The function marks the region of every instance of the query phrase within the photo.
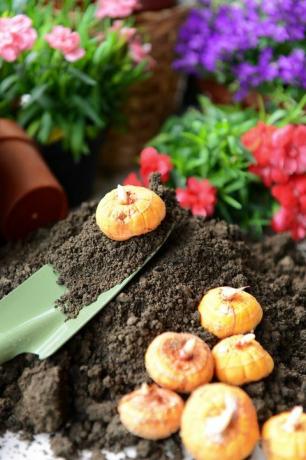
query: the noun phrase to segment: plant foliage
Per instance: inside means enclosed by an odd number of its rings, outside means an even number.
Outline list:
[[[149,145],[170,156],[174,167],[171,176],[172,185],[176,187],[185,187],[187,178],[192,176],[207,179],[218,189],[218,200],[216,208],[218,215],[229,222],[240,223],[242,227],[257,233],[270,222],[272,214],[272,200],[257,177],[247,170],[253,161],[251,153],[241,144],[240,139],[245,132],[256,125],[259,116],[257,112],[251,109],[241,110],[236,107],[221,107],[215,106],[207,99],[202,96],[199,100],[200,109],[190,109],[181,117],[172,117],[166,122],[159,135],[150,141]]]
[[[31,19],[33,28],[37,31],[38,37],[31,49],[22,53],[13,63],[0,59],[0,116],[15,118],[39,144],[48,144],[57,141],[77,159],[83,154],[88,154],[90,140],[96,137],[113,120],[119,117],[120,107],[127,88],[133,83],[143,78],[146,73],[146,61],[136,64],[130,55],[128,43],[118,30],[114,30],[110,19],[98,20],[95,16],[96,6],[87,0],[83,4],[82,9],[78,7],[75,0],[64,1],[61,8],[55,9],[53,2],[47,2],[40,0],[14,0],[1,2],[0,11],[3,17],[9,17],[18,14],[25,14]],[[79,34],[81,47],[85,50],[85,56],[75,62],[68,62],[60,51],[50,48],[44,37],[56,24],[70,28]]]

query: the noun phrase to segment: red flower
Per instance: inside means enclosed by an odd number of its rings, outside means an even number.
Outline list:
[[[141,180],[140,180],[135,172],[131,172],[133,173],[128,174],[128,176],[124,179],[123,184],[124,185],[145,186],[144,185]]]
[[[279,181],[281,178],[280,172],[275,168],[272,169],[271,160],[271,153],[273,148],[272,143],[272,136],[276,129],[274,126],[267,125],[260,121],[255,127],[251,129],[242,136],[241,141],[244,146],[251,151],[256,161],[255,164],[249,167],[249,171],[260,177],[266,186],[271,186],[276,177]]]
[[[242,143],[246,148],[252,152],[256,160],[258,165],[265,165],[269,164],[271,153],[271,139],[272,133],[277,129],[273,126],[267,125],[262,122],[258,122],[256,126],[248,131],[243,135],[241,139]]]
[[[287,125],[281,128],[277,129],[276,128],[272,136],[272,140],[274,145],[276,145],[281,148],[285,148],[289,146],[290,145],[294,129],[294,125]]]
[[[214,213],[214,210],[217,199],[216,197],[217,191],[215,187],[213,187],[209,181],[205,179],[203,180],[199,180],[193,177],[187,178],[187,186],[185,189],[177,188],[176,193],[176,197],[181,207],[185,208],[190,209],[193,215],[197,215],[205,217],[210,216]]]
[[[287,208],[294,208],[298,206],[299,202],[298,198],[295,193],[294,187],[293,187],[291,182],[287,182],[286,184],[282,184],[273,186],[271,190],[272,192],[273,197],[277,199],[281,205],[286,207]]]
[[[251,151],[256,161],[255,165],[250,166],[249,170],[261,178],[265,185],[269,187],[273,184],[283,184],[287,182],[290,176],[297,174],[302,174],[306,172],[306,127],[301,125],[300,126],[288,125],[282,128],[265,125],[260,122],[256,126],[243,135],[241,139],[243,145]]]
[[[282,206],[272,219],[272,228],[277,232],[290,231],[293,238],[297,240],[306,237],[306,174],[298,175],[291,176],[285,185],[275,185],[272,189],[273,196],[279,201]]]
[[[259,176],[266,187],[270,187],[275,183],[286,183],[288,179],[288,177],[283,171],[276,167],[272,167],[268,165],[264,167],[257,165],[252,165],[249,167],[249,171],[258,176]]]
[[[165,183],[169,180],[171,171],[173,167],[170,157],[168,155],[159,153],[155,148],[151,147],[147,147],[141,152],[140,159],[140,174],[144,184],[148,186],[151,173],[156,172],[161,173],[161,181]]]
[[[306,172],[306,126],[298,126],[288,125],[279,129],[272,134],[272,145],[273,149],[272,151],[271,162],[274,166],[279,168],[288,176],[295,174],[301,174]]]
[[[296,146],[305,148],[306,144],[306,126],[304,125],[297,125],[296,127],[295,125],[295,130],[293,136],[293,141]]]

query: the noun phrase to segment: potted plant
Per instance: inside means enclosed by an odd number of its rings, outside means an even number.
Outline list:
[[[122,101],[128,87],[145,76],[149,60],[147,51],[131,21],[117,21],[105,16],[99,6],[86,0],[80,8],[76,0],[65,1],[62,7],[56,8],[42,0],[13,3],[5,12],[5,4],[0,7],[3,16],[0,20],[0,31],[5,39],[0,40],[0,98],[0,117],[14,118],[41,147],[42,152],[50,166],[68,192],[70,204],[74,205],[87,198],[91,190],[95,168],[94,143],[101,135],[110,122],[118,118]],[[121,10],[121,17],[131,12]]]
[[[268,2],[264,0],[256,1],[242,0],[238,2],[215,2],[211,0],[199,0],[197,6],[191,10],[186,22],[182,26],[177,44],[177,58],[174,65],[176,69],[181,70],[202,80],[202,87],[218,102],[229,102],[231,98],[231,93],[235,93],[235,99],[242,100],[254,91],[266,93],[279,92],[285,89],[298,99],[306,88],[305,71],[306,60],[305,49],[305,37],[306,27],[304,19],[306,14],[305,2],[301,0]]]

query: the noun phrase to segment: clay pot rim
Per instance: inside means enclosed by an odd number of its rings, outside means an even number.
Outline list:
[[[24,142],[29,144],[33,146],[37,146],[36,145],[35,141],[25,137],[24,138],[20,136],[19,138],[18,136],[6,135],[2,136],[0,131],[0,142],[8,141],[8,142],[12,141],[13,142]]]
[[[8,118],[0,118],[0,141],[17,141],[26,142],[30,144],[35,146],[35,142],[33,140],[24,130],[20,125],[13,120]]]

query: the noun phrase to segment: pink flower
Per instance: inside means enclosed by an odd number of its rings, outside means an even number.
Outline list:
[[[272,227],[275,232],[279,233],[284,232],[290,229],[290,227],[294,221],[294,217],[292,213],[286,208],[285,207],[281,207],[273,217],[272,222]]]
[[[147,147],[141,152],[140,159],[140,172],[141,178],[146,187],[148,186],[151,173],[156,172],[161,173],[161,181],[165,183],[169,180],[171,171],[173,167],[170,157],[168,155],[159,153],[155,148],[151,147]]]
[[[78,33],[73,31],[69,28],[61,26],[55,26],[50,33],[46,34],[45,38],[49,45],[51,47],[60,51],[64,54],[65,59],[70,62],[76,61],[82,58],[85,54],[84,49],[80,48],[80,37]]]
[[[9,62],[15,61],[22,52],[31,49],[37,37],[37,33],[33,27],[32,29],[32,22],[30,18],[24,15],[18,15],[11,18],[0,18],[0,57]]]
[[[96,17],[100,19],[107,17],[114,18],[121,18],[129,16],[137,9],[140,7],[139,0],[97,0],[97,6]]]
[[[143,44],[138,36],[134,39],[130,43],[129,51],[133,61],[137,64],[145,60],[147,61],[150,68],[152,68],[153,67],[155,63],[154,59],[150,56],[151,48],[152,50],[152,44],[148,43]]]
[[[135,36],[137,32],[136,28],[129,27],[125,26],[123,21],[119,20],[115,20],[111,28],[111,30],[118,32],[121,37],[127,42],[130,42]]]
[[[293,239],[298,240],[302,239],[306,237],[306,212],[293,213],[287,208],[281,207],[277,213],[274,216],[272,220],[272,228],[275,232],[280,233],[289,231]]]
[[[187,178],[187,185],[185,189],[181,188],[177,188],[176,193],[176,198],[179,203],[183,208],[190,209],[193,215],[203,216],[204,217],[211,216],[214,212],[215,205],[217,200],[217,190],[207,179],[199,180],[194,177]]]
[[[145,186],[144,185],[140,179],[138,177],[136,173],[132,172],[133,173],[128,174],[128,176],[124,179],[123,184],[124,185]]]

